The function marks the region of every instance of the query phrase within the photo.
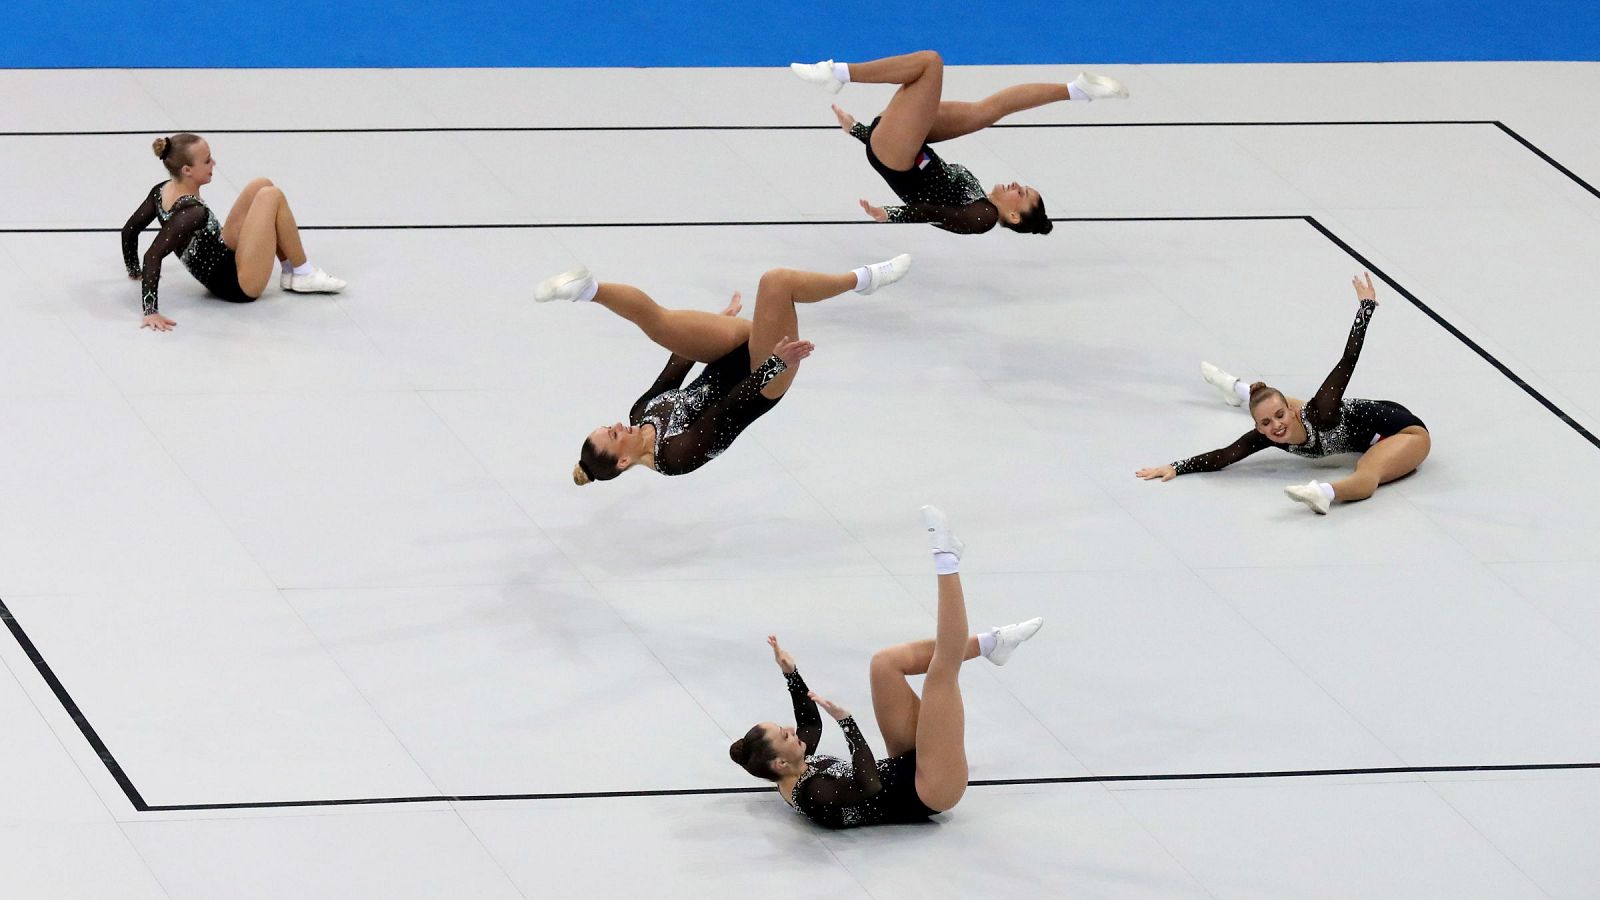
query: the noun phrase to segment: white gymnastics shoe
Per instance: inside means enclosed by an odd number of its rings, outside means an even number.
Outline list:
[[[284,291],[290,291],[292,280],[292,270],[285,269],[281,271],[280,280],[280,289]]]
[[[1043,620],[1041,616],[1018,623],[992,628],[996,643],[987,658],[995,666],[1004,666],[1016,648],[1036,634],[1042,626]]]
[[[337,293],[343,290],[347,285],[347,281],[331,276],[319,268],[313,268],[311,272],[303,275],[289,273],[287,289],[292,292],[307,293]]]
[[[1320,515],[1326,515],[1329,511],[1332,502],[1325,495],[1317,481],[1313,480],[1303,485],[1291,485],[1284,488],[1285,494],[1290,498],[1304,504],[1314,512]]]
[[[1240,379],[1221,370],[1209,362],[1202,362],[1200,367],[1203,378],[1220,392],[1229,405],[1237,407],[1242,405],[1244,401],[1237,392],[1236,385]]]
[[[892,259],[867,266],[869,277],[869,283],[857,293],[870,294],[885,286],[895,283],[905,276],[911,266],[911,255],[901,254]]]
[[[930,541],[931,549],[936,553],[950,553],[959,560],[964,549],[964,543],[950,531],[947,519],[944,513],[931,505],[921,507],[921,517]]]
[[[594,291],[590,289],[594,284],[593,276],[586,267],[581,265],[544,280],[535,289],[534,298],[536,302],[549,302],[561,300],[574,301],[593,298]]]
[[[812,64],[796,63],[790,63],[791,71],[802,80],[817,85],[830,94],[838,93],[845,84],[835,74],[835,62],[830,59]]]
[[[1119,81],[1111,77],[1093,74],[1081,71],[1070,84],[1083,92],[1091,100],[1118,99],[1127,99],[1129,95],[1127,88]]]

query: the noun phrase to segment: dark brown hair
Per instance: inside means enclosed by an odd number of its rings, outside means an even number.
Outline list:
[[[576,484],[581,486],[594,481],[604,481],[616,478],[622,470],[617,464],[617,458],[601,451],[596,447],[591,438],[586,438],[580,452],[580,459],[573,472],[573,479]]]
[[[1002,225],[1018,233],[1049,234],[1053,228],[1053,222],[1049,219],[1042,196],[1030,210],[1022,214],[1018,222],[1014,224],[1002,217]]]
[[[759,723],[750,729],[744,737],[736,740],[730,745],[729,752],[730,758],[754,777],[775,781],[779,779],[773,769],[772,764],[778,754],[766,737]]]
[[[152,145],[153,152],[173,177],[179,177],[184,166],[193,164],[192,147],[203,139],[198,135],[186,132],[175,134],[170,137],[157,138]]]
[[[1274,396],[1287,403],[1286,399],[1278,389],[1269,386],[1263,382],[1257,382],[1251,383],[1248,407],[1252,412],[1257,405]]]

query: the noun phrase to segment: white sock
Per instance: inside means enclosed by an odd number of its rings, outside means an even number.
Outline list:
[[[979,644],[980,655],[985,658],[988,658],[996,646],[997,638],[997,634],[992,630],[977,635],[977,639]]]
[[[1241,379],[1235,379],[1233,390],[1236,395],[1240,397],[1242,401],[1248,403],[1251,391],[1249,386]]]
[[[1318,482],[1317,485],[1324,497],[1331,502],[1335,499],[1335,491],[1333,487],[1330,483],[1322,482]]]
[[[1067,86],[1069,93],[1069,99],[1075,101],[1088,101],[1093,99],[1081,88],[1074,83],[1070,82],[1065,86]]]
[[[579,295],[575,298],[575,302],[588,302],[593,300],[597,293],[599,284],[597,280],[591,276],[584,283],[582,290]]]
[[[290,262],[286,259],[280,261],[281,263],[281,268],[284,273],[292,273],[294,268]]]
[[[854,290],[859,292],[867,288],[870,284],[870,271],[868,266],[863,266],[852,270],[856,278],[856,286]]]
[[[841,62],[835,62],[833,66],[833,73],[835,78],[842,84],[849,84],[851,80],[848,68],[848,64]]]
[[[315,267],[308,260],[301,265],[292,267],[290,270],[293,274],[301,276],[308,275],[314,271]]]
[[[953,553],[942,551],[934,551],[934,558],[937,574],[942,575],[956,574],[959,569],[959,557]]]

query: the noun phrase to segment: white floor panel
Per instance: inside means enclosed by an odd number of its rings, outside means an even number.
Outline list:
[[[1241,784],[1226,790],[1147,790],[1118,792],[1117,796],[1133,816],[1217,898],[1249,897],[1500,898],[1544,896],[1535,883],[1427,785],[1414,783],[1340,784],[1270,783]]]
[[[102,900],[108,896],[133,900],[162,899],[172,897],[120,828],[111,824],[31,824],[24,826],[0,826],[0,864],[6,873],[6,892],[15,897],[45,897],[62,900]]]
[[[371,796],[427,796],[439,791],[277,591],[8,597],[8,605],[148,804],[237,803]],[[54,700],[42,685],[31,689],[38,704]]]
[[[1439,776],[1429,779],[1434,790],[1548,894],[1559,899],[1592,897],[1600,883],[1600,861],[1588,852],[1584,836],[1600,817],[1600,779],[1592,772],[1559,772]]]
[[[324,898],[431,898],[453,896],[505,900],[536,895],[519,891],[469,828],[452,812],[402,812],[384,810],[358,816],[301,816],[184,822],[147,822],[124,825],[130,839],[174,900],[202,900],[219,897],[268,900],[287,897]]]

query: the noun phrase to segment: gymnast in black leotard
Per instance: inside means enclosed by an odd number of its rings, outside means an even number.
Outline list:
[[[1205,362],[1201,373],[1234,407],[1247,403],[1257,426],[1229,446],[1163,466],[1138,470],[1138,478],[1169,480],[1177,475],[1217,471],[1271,446],[1309,459],[1343,453],[1362,453],[1353,475],[1332,483],[1314,481],[1285,488],[1286,495],[1325,515],[1334,500],[1349,501],[1369,498],[1380,485],[1415,471],[1431,450],[1431,437],[1423,422],[1402,405],[1391,401],[1343,398],[1360,354],[1368,325],[1377,305],[1370,273],[1365,280],[1353,279],[1360,305],[1342,357],[1309,403],[1286,397],[1276,389],[1259,382],[1249,385]]]
[[[850,713],[808,690],[792,659],[772,635],[767,641],[786,680],[794,707],[795,727],[786,728],[770,722],[759,723],[729,747],[730,758],[754,776],[776,782],[780,795],[800,814],[822,827],[837,828],[918,822],[956,806],[968,783],[964,740],[964,715],[958,681],[961,662],[981,655],[1002,666],[1018,646],[1040,630],[1042,618],[1000,627],[980,635],[969,635],[958,568],[963,545],[951,535],[943,514],[931,507],[923,507],[923,521],[933,547],[938,578],[938,621],[936,638],[889,647],[873,655],[870,669],[874,710],[889,756],[877,760]],[[816,754],[822,731],[818,704],[828,711],[843,731],[850,753],[849,759]],[[920,699],[907,682],[909,676],[926,674]]]
[[[966,167],[944,161],[929,145],[985,129],[1009,114],[1059,101],[1126,98],[1127,90],[1109,77],[1081,73],[1069,84],[1034,83],[1013,86],[976,103],[942,100],[943,60],[935,51],[920,52],[854,64],[834,63],[792,64],[791,69],[799,77],[834,93],[848,82],[887,83],[902,85],[872,126],[863,126],[836,105],[833,109],[842,129],[863,143],[868,161],[905,205],[879,208],[861,199],[861,207],[878,222],[926,222],[956,234],[986,233],[998,223],[1020,233],[1048,234],[1053,227],[1037,190],[1019,184],[997,185],[987,193]]]
[[[593,301],[632,322],[672,355],[656,382],[633,404],[627,422],[598,427],[585,439],[572,477],[578,485],[611,479],[636,464],[670,476],[691,473],[722,453],[752,423],[775,406],[792,383],[798,363],[809,355],[814,345],[798,339],[797,303],[818,302],[851,290],[868,294],[905,276],[911,257],[905,255],[838,275],[783,269],[768,270],[760,280],[753,322],[737,317],[742,306],[737,292],[721,316],[699,311],[665,309],[635,286],[597,282],[583,266],[545,280],[536,290],[535,300]],[[697,361],[707,366],[687,387],[682,384]]]
[[[128,277],[142,281],[143,327],[167,332],[177,323],[159,312],[158,291],[163,258],[176,254],[193,276],[216,298],[235,303],[252,302],[264,292],[276,260],[282,260],[281,288],[304,293],[339,292],[346,284],[308,264],[301,242],[299,231],[283,193],[266,178],[248,182],[223,223],[199,197],[200,187],[211,182],[216,163],[206,140],[189,132],[155,140],[153,149],[172,177],[154,186],[121,230],[122,255]],[[142,257],[138,251],[138,234],[155,221],[161,229]]]

